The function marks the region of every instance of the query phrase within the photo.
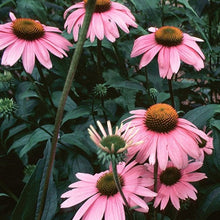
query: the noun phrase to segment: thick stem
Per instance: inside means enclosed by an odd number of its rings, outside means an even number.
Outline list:
[[[63,91],[61,96],[59,105],[57,111],[55,122],[54,135],[53,133],[52,143],[48,166],[45,177],[45,183],[43,189],[42,195],[39,212],[36,220],[40,220],[43,213],[46,197],[50,178],[55,158],[57,142],[58,142],[58,136],[64,110],[64,108],[72,83],[79,61],[83,49],[84,41],[86,40],[86,36],[89,26],[90,22],[95,6],[96,0],[88,0],[87,4],[86,5],[86,13],[84,19],[83,25],[80,33],[79,40],[77,43],[75,51],[73,56],[71,62],[65,83]]]
[[[174,109],[175,107],[174,96],[172,86],[172,79],[168,79],[169,92],[170,94],[171,104],[173,107]]]
[[[130,208],[129,204],[128,203],[122,190],[122,189],[118,175],[117,169],[117,165],[115,159],[116,158],[112,158],[111,160],[112,164],[112,168],[114,180],[118,191],[120,194],[125,204],[128,214],[130,219],[132,220],[133,218]]]

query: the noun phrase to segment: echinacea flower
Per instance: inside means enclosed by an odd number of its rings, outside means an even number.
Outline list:
[[[94,175],[83,173],[77,173],[76,177],[81,180],[70,185],[71,190],[61,195],[61,198],[68,198],[61,204],[61,208],[68,208],[85,201],[83,205],[79,208],[74,217],[73,220],[80,220],[82,216],[84,220],[96,219],[94,220],[102,220],[104,216],[105,220],[117,219],[118,220],[125,220],[124,204],[120,194],[117,189],[116,185],[114,181],[112,170],[108,170]],[[153,192],[146,187],[152,186],[154,181],[153,178],[142,178],[142,174],[146,172],[145,166],[141,165],[135,165],[138,164],[134,161],[129,164],[121,163],[117,165],[117,167],[120,183],[122,187],[122,190],[128,203],[130,207],[134,207],[138,211],[144,212],[148,212],[148,206],[144,200],[140,197],[155,197],[156,193]]]
[[[149,28],[149,31],[154,32],[140,37],[135,40],[133,48],[131,53],[131,57],[135,57],[144,54],[140,62],[139,67],[140,69],[150,63],[150,61],[158,54],[159,75],[163,78],[171,79],[173,74],[178,73],[180,66],[180,60],[188,64],[193,66],[198,71],[204,67],[204,61],[205,57],[198,45],[195,41],[202,42],[203,40],[199,38],[191,36],[187,33],[183,33],[179,28],[171,26],[164,26],[160,28]]]
[[[196,194],[197,192],[196,188],[189,182],[196,182],[208,177],[203,173],[197,172],[193,172],[195,171],[201,167],[203,163],[201,162],[193,162],[188,164],[184,167],[181,169],[177,169],[171,161],[169,161],[165,170],[158,169],[158,174],[157,180],[158,185],[157,188],[158,190],[157,195],[154,202],[154,207],[158,207],[160,203],[160,208],[162,211],[166,207],[169,200],[170,200],[174,207],[178,210],[180,209],[180,200],[185,200],[189,198],[196,200],[197,198]],[[147,168],[147,170],[151,173],[151,177],[153,177],[154,170],[154,166],[147,164],[145,164]]]
[[[32,73],[35,63],[35,56],[42,65],[48,69],[52,68],[52,65],[50,57],[49,52],[60,58],[67,56],[65,50],[69,51],[68,47],[73,45],[63,37],[56,33],[56,32],[60,33],[61,31],[57,27],[46,26],[42,24],[38,21],[28,18],[16,18],[14,14],[10,12],[9,15],[12,21],[5,24],[0,25],[0,50],[6,48],[3,54],[1,64],[6,65],[13,66],[21,56],[24,68],[27,73]]]
[[[139,129],[138,133],[132,138],[134,143],[137,141],[142,140],[143,142],[134,148],[128,148],[128,157],[130,158],[136,156],[136,160],[141,163],[144,163],[149,157],[149,163],[153,165],[155,164],[156,160],[158,160],[159,167],[163,170],[166,168],[168,160],[169,159],[173,162],[176,167],[180,169],[188,163],[188,155],[195,159],[200,156],[200,150],[198,146],[198,141],[201,138],[207,141],[208,139],[207,135],[203,131],[199,130],[196,126],[187,120],[179,117],[175,109],[171,106],[167,104],[163,103],[159,103],[153,105],[146,110],[142,109],[138,110],[134,110],[129,113],[134,115],[124,120],[126,121],[132,118],[132,120],[123,125],[125,130],[129,124],[130,128],[134,127]]]
[[[203,162],[204,160],[204,158],[205,154],[210,155],[212,154],[214,148],[213,145],[213,138],[209,135],[211,135],[212,131],[210,131],[206,134],[208,135],[208,139],[207,141],[201,138],[198,142],[198,143],[200,150],[201,155],[200,156],[197,160]]]
[[[97,121],[97,124],[102,134],[102,138],[99,134],[91,124],[88,130],[88,131],[92,140],[102,151],[106,152],[107,155],[103,155],[106,156],[113,154],[117,157],[118,156],[120,157],[119,153],[124,153],[128,148],[133,147],[141,143],[141,141],[137,142],[134,143],[132,138],[133,138],[138,131],[136,128],[131,128],[130,129],[128,125],[126,130],[122,130],[122,124],[120,128],[116,125],[115,132],[113,132],[112,126],[110,121],[107,121],[107,127],[108,131],[106,134],[106,132],[100,121]],[[120,160],[123,160],[123,156],[122,154],[122,159]]]
[[[96,0],[95,10],[92,16],[90,24],[87,35],[87,38],[90,38],[90,41],[93,42],[96,36],[99,40],[103,40],[105,36],[109,41],[114,42],[120,35],[117,26],[119,26],[125,33],[129,33],[128,26],[137,27],[135,19],[128,8],[121,4],[116,2],[112,2],[111,0]],[[86,9],[86,5],[88,0],[83,1],[75,4],[70,7],[65,11],[64,15],[64,19],[67,18],[65,23],[64,26],[67,30],[68,33],[71,33],[71,29],[73,32],[73,36],[75,41],[79,40],[78,39],[79,28],[82,26],[85,15]],[[67,14],[74,9],[74,10],[68,17]]]

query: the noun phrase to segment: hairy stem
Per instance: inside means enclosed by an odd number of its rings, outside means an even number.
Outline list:
[[[49,158],[49,162],[45,177],[45,182],[42,195],[39,212],[36,220],[40,220],[42,216],[44,208],[47,192],[50,178],[55,158],[57,142],[58,142],[58,136],[61,123],[63,115],[64,109],[65,104],[72,84],[79,61],[83,48],[84,43],[89,26],[90,22],[95,6],[96,0],[88,0],[87,4],[86,5],[86,13],[84,19],[83,25],[80,34],[79,39],[77,43],[76,48],[74,52],[66,79],[62,94],[61,96],[59,105],[57,111],[55,121],[55,126],[53,135],[52,142],[51,150]]]

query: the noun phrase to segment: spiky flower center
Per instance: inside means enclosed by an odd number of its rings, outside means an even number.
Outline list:
[[[167,47],[176,46],[181,44],[183,39],[183,35],[182,31],[178,28],[171,26],[166,26],[159,28],[155,33],[155,39],[157,43]]]
[[[103,12],[108,11],[111,7],[111,0],[96,0],[95,12]],[[85,5],[87,4],[88,0],[84,0]]]
[[[167,133],[175,128],[178,120],[178,115],[175,109],[171,106],[167,104],[160,103],[153,105],[147,109],[145,117],[146,117],[145,123],[149,130],[150,130],[161,133]]]
[[[45,32],[43,27],[41,23],[36,21],[32,19],[26,18],[19,18],[14,21],[13,21],[12,25],[13,33],[19,38],[24,40],[31,41],[36,40],[42,37],[44,37],[43,36]]]
[[[163,171],[160,175],[160,179],[161,183],[165,184],[165,185],[169,186],[173,185],[179,181],[181,177],[181,173],[180,170],[175,167],[167,167],[169,168],[165,168],[167,169]]]
[[[108,136],[103,138],[100,143],[101,143],[102,146],[107,147],[112,153],[112,149],[114,149],[114,152],[116,152],[120,149],[125,147],[126,143],[126,142],[121,136],[115,135],[110,135]]]
[[[199,148],[204,148],[206,146],[207,142],[207,141],[202,138],[200,138],[200,141],[198,143]]]
[[[114,180],[113,174],[114,173],[110,172],[108,173],[107,173],[100,177],[97,182],[96,186],[98,190],[102,195],[111,196],[115,195],[118,191]],[[119,177],[120,185],[123,186],[123,180],[122,176],[119,175]]]

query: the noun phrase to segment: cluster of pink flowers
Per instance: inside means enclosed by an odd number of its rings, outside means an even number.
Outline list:
[[[187,120],[178,117],[176,110],[168,104],[158,103],[146,109],[133,110],[130,117],[124,120],[124,124],[113,133],[111,123],[107,123],[108,133],[99,121],[97,123],[102,135],[97,132],[92,125],[89,129],[89,134],[94,143],[107,155],[117,157],[117,155],[123,154],[125,162],[118,163],[117,170],[122,191],[129,206],[137,211],[148,212],[149,208],[146,201],[154,199],[153,203],[154,207],[160,206],[161,211],[166,208],[169,199],[176,209],[180,209],[180,201],[189,198],[195,200],[197,191],[191,183],[206,178],[205,173],[195,172],[202,166],[205,154],[211,154],[213,149],[212,138]],[[62,32],[57,28],[44,25],[37,21],[27,18],[16,18],[14,14],[10,13],[11,22],[0,25],[0,50],[4,50],[1,64],[12,66],[22,57],[23,66],[27,73],[32,73],[35,63],[35,57],[45,67],[50,69],[52,65],[49,52],[60,58],[67,56],[66,51],[73,45],[58,33]],[[181,61],[193,66],[197,70],[203,69],[205,57],[196,42],[201,42],[202,40],[182,32],[179,28],[171,26],[166,26],[159,28],[149,27],[150,34],[136,38],[131,54],[131,58],[143,54],[139,66],[141,68],[149,64],[158,53],[159,74],[163,78],[171,79],[179,70]],[[61,204],[61,208],[67,208],[85,201],[76,213],[73,219],[92,219],[101,220],[104,216],[105,220],[116,219],[121,220],[125,219],[124,202],[115,182],[111,165],[108,170],[93,175],[82,173],[76,173],[78,181],[70,185],[71,190],[62,194],[61,198],[68,198]],[[92,43],[96,38],[101,41],[105,37],[113,43],[119,36],[118,27],[126,33],[129,33],[129,26],[136,28],[137,26],[135,19],[128,8],[119,3],[108,0],[97,0],[95,8],[87,35]],[[68,8],[63,15],[66,19],[65,26],[68,33],[73,33],[73,38],[77,42],[79,30],[82,25],[85,16],[87,0],[84,0]],[[152,192],[155,181],[155,169],[157,169],[157,181],[156,192]]]

